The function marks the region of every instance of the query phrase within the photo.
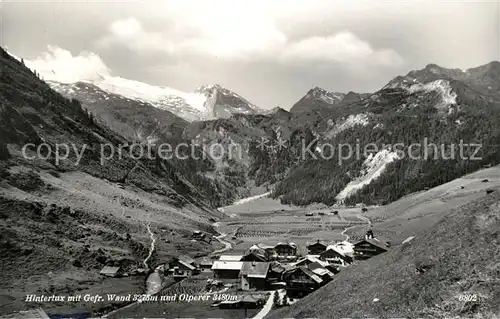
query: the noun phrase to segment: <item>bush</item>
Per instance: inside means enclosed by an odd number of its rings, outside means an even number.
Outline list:
[[[22,190],[27,192],[34,191],[44,186],[45,184],[37,173],[33,171],[27,172],[20,172],[9,176],[8,181],[11,185]]]
[[[57,171],[53,170],[49,170],[48,173],[53,176],[57,178],[60,178],[60,173]]]
[[[280,299],[280,295],[278,291],[277,291],[274,293],[273,302],[275,305],[279,305],[281,304]]]
[[[9,158],[10,158],[10,154],[8,150],[7,146],[4,142],[0,142],[0,160],[5,160]]]
[[[10,175],[10,173],[7,168],[1,165],[0,166],[0,180],[3,179],[7,179]]]

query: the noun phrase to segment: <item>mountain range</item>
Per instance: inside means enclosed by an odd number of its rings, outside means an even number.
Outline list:
[[[150,267],[157,257],[163,259],[185,253],[202,254],[221,247],[215,243],[186,241],[195,229],[216,236],[217,221],[226,216],[217,209],[264,188],[283,203],[302,205],[321,203],[328,205],[386,205],[409,194],[431,188],[482,168],[500,164],[500,62],[496,61],[468,70],[446,69],[433,64],[394,78],[377,91],[369,93],[336,93],[318,88],[311,89],[288,111],[279,107],[264,111],[239,95],[219,85],[203,86],[189,93],[115,77],[73,83],[45,82],[34,71],[0,48],[0,220],[0,250],[3,269],[0,280],[15,300],[23,300],[26,293],[67,294],[78,284],[72,279],[60,276],[57,292],[45,273],[49,269],[57,274],[76,273],[85,285],[94,286],[101,284],[95,273],[104,266],[119,266],[128,271]],[[185,145],[179,157],[161,158],[155,144],[168,143],[174,147]],[[132,144],[151,147],[153,158],[139,156],[142,149],[132,148]],[[20,308],[0,293],[0,300],[9,305],[2,312]],[[155,252],[150,247],[152,233],[157,234]],[[143,281],[122,288],[130,294],[130,286],[143,286]],[[349,156],[343,154],[347,146],[355,152]],[[235,145],[240,147],[236,153],[229,152]],[[457,148],[465,143],[466,149]]]
[[[434,166],[429,159],[409,160],[409,152],[413,156],[429,152],[422,147],[409,150],[410,145],[426,140],[449,148],[463,140],[473,143],[496,143],[499,134],[495,124],[500,98],[500,63],[495,61],[485,65],[465,70],[444,68],[433,64],[394,78],[379,90],[371,93],[333,92],[317,87],[311,89],[287,111],[278,107],[271,110],[262,110],[239,95],[219,85],[202,86],[190,94],[163,87],[157,87],[117,77],[103,77],[98,81],[67,84],[48,82],[51,87],[65,96],[80,100],[101,124],[129,139],[143,142],[162,141],[175,139],[197,143],[203,142],[207,148],[220,143],[227,153],[233,142],[241,146],[243,153],[239,159],[224,158],[211,160],[214,171],[199,170],[196,174],[226,186],[237,191],[234,196],[223,196],[229,201],[249,193],[253,186],[274,186],[274,196],[295,204],[349,202],[358,201],[381,204],[397,199],[407,193],[436,185],[485,165],[496,163],[494,148],[481,147],[480,151],[481,161],[434,159],[456,173],[436,174]],[[328,158],[321,148],[346,144],[362,148],[371,143],[377,146],[377,152],[346,159],[339,166],[339,161]],[[303,158],[304,146],[313,141],[313,158]],[[402,174],[400,165],[404,166],[404,175],[395,183],[388,176],[395,170]],[[397,156],[395,151],[384,148],[384,144],[392,145],[404,143]],[[389,178],[391,186],[378,187],[378,191],[371,188]],[[446,149],[442,155],[446,157],[457,150]],[[265,147],[257,147],[262,140],[268,141]],[[275,149],[280,139],[283,147]],[[487,121],[479,127],[478,121]]]
[[[106,76],[100,76],[100,80],[85,81],[73,83],[62,83],[55,81],[48,81],[49,85],[57,91],[67,96],[91,102],[98,100],[107,100],[117,96],[122,98],[140,103],[146,103],[160,109],[168,111],[187,121],[205,120],[230,117],[234,113],[256,114],[263,111],[239,95],[217,84],[201,86],[192,92],[188,93],[166,87],[149,85],[145,83],[120,77]]]

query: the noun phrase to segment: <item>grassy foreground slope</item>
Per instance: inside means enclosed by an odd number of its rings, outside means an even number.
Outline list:
[[[356,264],[339,273],[331,283],[291,306],[274,312],[268,318],[338,318],[372,316],[377,318],[400,317],[447,318],[500,318],[500,193],[497,187],[494,192],[475,199],[471,202],[454,209],[442,212],[437,220],[427,229],[423,228],[411,234],[417,236],[409,244],[401,245],[401,241],[393,242],[393,246],[389,252]],[[464,301],[462,297],[471,294],[473,301]],[[416,268],[426,268],[426,272],[418,273]],[[426,216],[414,217],[426,220]]]

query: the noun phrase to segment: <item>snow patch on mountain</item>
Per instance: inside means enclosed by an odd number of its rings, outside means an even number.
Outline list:
[[[398,88],[406,90],[411,94],[416,93],[430,93],[435,92],[439,94],[439,100],[435,106],[438,110],[449,114],[455,112],[454,106],[457,106],[457,94],[454,92],[449,80],[441,79],[436,80],[424,83],[420,82],[413,78],[407,76],[403,77],[400,76],[389,82],[385,88],[389,88],[393,89]],[[414,103],[410,105],[401,105],[400,110],[407,108],[412,108],[419,105]],[[430,67],[429,71],[436,74],[439,73],[437,69]]]
[[[217,84],[211,85],[203,86],[190,93],[183,92],[172,88],[161,86],[156,86],[137,81],[114,76],[104,76],[100,75],[98,80],[86,80],[67,84],[54,81],[47,81],[51,87],[57,91],[65,91],[70,94],[74,92],[73,90],[79,90],[82,83],[85,84],[85,89],[90,90],[95,94],[95,86],[104,92],[99,92],[103,99],[107,100],[110,98],[105,94],[113,94],[127,100],[134,100],[139,102],[146,103],[158,108],[167,110],[188,121],[207,120],[223,117],[227,117],[235,113],[259,113],[261,110],[237,94]]]
[[[364,113],[357,114],[352,114],[345,118],[340,121],[340,122],[336,124],[330,119],[328,122],[329,129],[325,134],[325,138],[332,138],[343,131],[344,131],[357,125],[365,126],[370,123],[370,119],[368,114]]]
[[[344,93],[333,92],[317,87],[315,87],[308,92],[307,97],[308,97],[320,100],[328,104],[337,104],[344,98],[346,94]]]
[[[420,83],[411,85],[407,90],[411,93],[426,91],[424,92],[439,92],[441,101],[435,106],[440,110],[445,110],[448,114],[454,110],[450,107],[457,104],[456,100],[457,94],[453,90],[448,80],[439,79],[441,80],[432,81],[424,84]]]
[[[336,196],[336,200],[341,201],[358,191],[364,186],[369,184],[373,181],[380,177],[385,170],[388,164],[400,158],[399,157],[396,152],[385,149],[380,151],[375,154],[370,154],[363,163],[363,167],[360,175],[357,179],[353,180]]]
[[[114,77],[106,76],[99,80],[93,81],[85,81],[98,87],[107,92],[123,96],[123,97],[143,102],[149,103],[156,107],[167,110],[189,121],[197,120],[208,117],[208,111],[205,107],[207,97],[199,93],[187,93],[174,89],[168,87],[151,85],[141,82],[118,77]]]

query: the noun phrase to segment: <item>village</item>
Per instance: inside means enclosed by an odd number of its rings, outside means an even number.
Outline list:
[[[254,309],[261,308],[267,302],[276,307],[289,305],[333,280],[336,274],[357,261],[365,260],[388,251],[391,242],[374,236],[372,228],[367,231],[364,239],[354,242],[346,240],[333,242],[328,240],[318,239],[308,242],[302,247],[291,241],[278,242],[273,245],[255,243],[242,254],[238,254],[226,252],[205,257],[197,260],[185,255],[175,257],[163,265],[164,276],[173,278],[176,282],[200,276],[207,279],[205,289],[207,293],[216,293],[221,292],[230,296],[237,295],[239,298],[227,298],[223,300],[214,300],[211,306],[223,309]],[[193,238],[199,238],[206,235],[198,231],[193,234]]]

